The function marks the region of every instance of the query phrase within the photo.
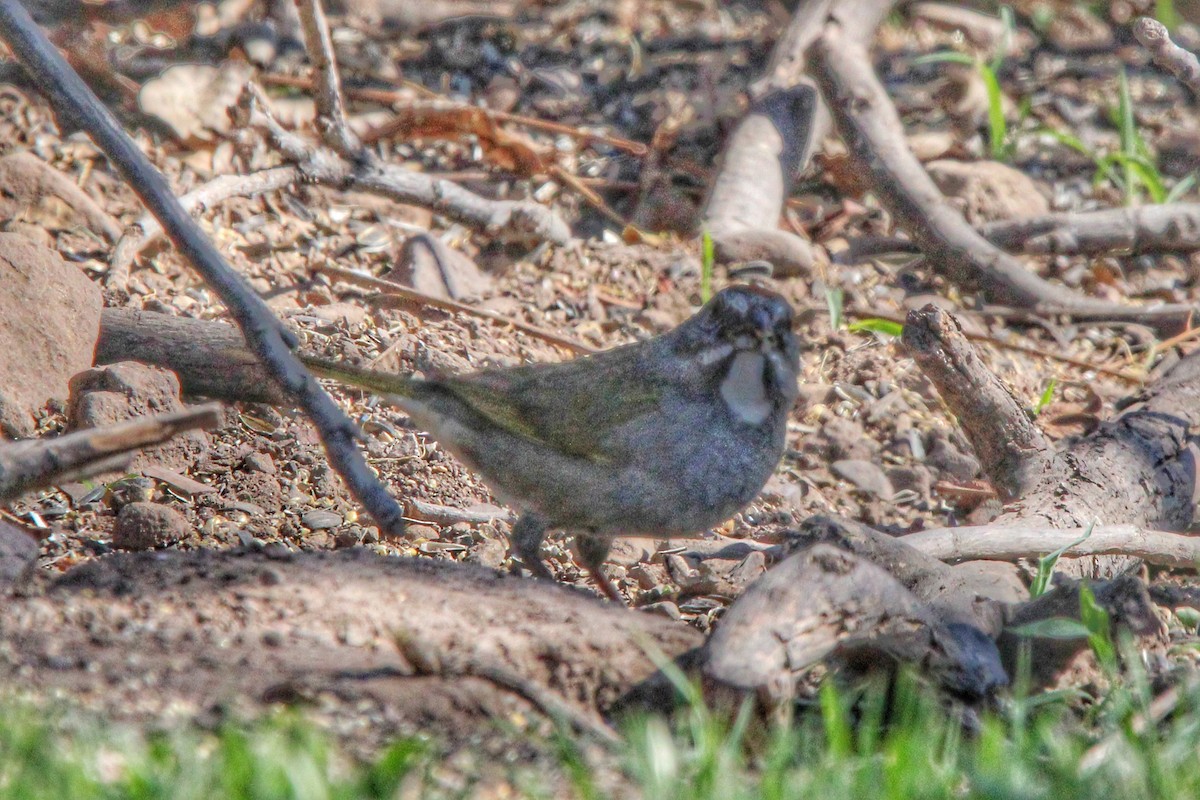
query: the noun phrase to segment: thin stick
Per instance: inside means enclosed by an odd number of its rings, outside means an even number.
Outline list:
[[[32,490],[63,480],[68,476],[73,479],[106,471],[128,461],[134,451],[164,442],[186,431],[201,428],[214,428],[221,420],[221,404],[209,403],[197,407],[97,428],[86,429],[51,439],[38,439],[0,445],[0,501],[11,499]]]
[[[1149,52],[1154,62],[1170,72],[1194,93],[1200,96],[1200,60],[1191,52],[1177,45],[1171,40],[1168,29],[1160,22],[1148,17],[1140,17],[1134,22],[1133,31],[1135,37]]]
[[[406,516],[411,520],[445,526],[461,522],[480,524],[498,521],[515,522],[516,514],[507,509],[497,509],[490,511],[475,511],[442,505],[416,499],[411,499],[405,502]]]
[[[467,314],[504,324],[579,354],[587,354],[596,352],[595,348],[545,329],[506,317],[496,312],[463,304],[452,300],[434,297],[407,286],[342,268],[327,263],[314,266],[316,271],[349,283],[376,290],[385,295],[402,298],[409,302],[441,309],[449,312]]]
[[[296,0],[308,54],[313,63],[314,79],[314,97],[317,109],[318,128],[326,144],[344,157],[353,158],[369,155],[369,151],[364,151],[360,140],[347,123],[344,102],[341,95],[340,82],[329,27],[320,0]]]
[[[426,175],[395,165],[381,162],[364,152],[361,157],[345,157],[328,148],[316,146],[287,130],[270,114],[268,101],[258,86],[249,84],[238,101],[237,114],[239,125],[264,127],[273,145],[285,159],[297,165],[307,180],[345,190],[360,190],[387,197],[401,203],[418,205],[506,241],[566,244],[571,240],[571,229],[557,214],[533,201],[493,200],[478,195],[448,181],[433,179]]]
[[[246,175],[222,175],[178,198],[179,205],[190,213],[199,213],[215,204],[233,197],[250,197],[284,188],[300,180],[302,176],[299,167],[288,165],[268,169]],[[126,288],[132,263],[142,251],[164,233],[162,227],[151,213],[146,213],[127,229],[114,247],[105,281],[107,285],[122,289]]]
[[[480,110],[497,122],[507,122],[559,135],[564,135],[588,143],[601,143],[635,156],[644,156],[648,151],[648,147],[642,143],[606,134],[591,132],[565,124],[512,113],[484,108]],[[344,93],[352,99],[395,106],[400,105],[402,110],[408,110],[414,105],[409,97],[397,91],[361,88],[347,88]],[[313,89],[313,80],[300,77],[274,74],[266,74],[261,79],[264,85],[306,89]],[[364,144],[371,144],[389,135],[405,123],[401,120],[386,123],[365,133],[362,138]],[[461,103],[452,107],[461,107]]]
[[[332,467],[342,476],[351,492],[386,533],[399,534],[403,531],[402,510],[372,473],[352,442],[362,434],[291,352],[296,338],[273,316],[264,302],[226,262],[197,224],[179,204],[164,179],[77,74],[73,72],[35,23],[19,0],[0,0],[0,33],[60,114],[88,132],[98,147],[119,170],[148,209],[157,217],[177,248],[221,298],[242,331],[250,348],[261,361],[275,381],[296,400],[319,431]]]
[[[899,537],[900,541],[942,561],[957,562],[984,559],[1010,561],[1044,556],[1069,545],[1065,556],[1100,555],[1118,555],[1135,557],[1155,565],[1174,568],[1195,569],[1200,563],[1200,537],[1140,528],[1133,525],[1094,526],[1086,537],[1088,528],[1066,529],[1023,523],[1014,525],[993,526],[989,525],[931,529]]]

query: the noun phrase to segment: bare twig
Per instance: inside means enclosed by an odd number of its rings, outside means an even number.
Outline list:
[[[959,283],[974,284],[996,300],[1041,311],[1048,306],[1074,316],[1119,320],[1134,319],[1159,329],[1175,331],[1183,327],[1193,310],[1191,306],[1128,307],[1085,297],[1063,286],[1051,284],[1026,269],[1022,263],[990,244],[949,204],[907,146],[900,118],[875,74],[867,49],[842,32],[839,25],[830,24],[814,46],[813,68],[850,153],[869,176],[881,203],[907,228],[933,268]]]
[[[486,511],[455,508],[416,499],[411,499],[405,502],[406,516],[412,520],[446,526],[461,522],[480,524],[501,521],[510,523],[515,521],[516,515],[509,509],[498,509]]]
[[[1196,95],[1200,95],[1200,60],[1191,52],[1177,45],[1171,40],[1168,29],[1160,22],[1148,17],[1139,17],[1133,25],[1134,36],[1149,52],[1154,62],[1170,72]]]
[[[369,151],[364,151],[360,140],[347,124],[344,102],[341,95],[340,81],[333,49],[331,33],[320,0],[296,0],[307,51],[314,68],[314,95],[317,111],[318,128],[326,144],[343,157],[353,159],[369,155]]]
[[[997,247],[1038,255],[1097,255],[1111,253],[1158,253],[1167,252],[1190,253],[1200,248],[1200,203],[1173,203],[1169,204],[1125,207],[1085,212],[1061,213],[988,223],[980,227],[979,232]]]
[[[403,531],[402,510],[368,468],[352,441],[362,434],[289,350],[295,340],[248,285],[232,270],[196,223],[178,203],[162,175],[150,163],[118,123],[48,41],[19,0],[0,0],[0,34],[60,113],[85,130],[123,175],[143,202],[160,221],[175,245],[220,297],[241,328],[247,343],[282,388],[295,398],[318,429],[333,468],[342,476],[351,492],[368,511],[385,532],[397,534]]]
[[[200,213],[215,204],[233,197],[250,197],[284,188],[301,179],[300,169],[294,166],[280,166],[245,175],[221,175],[177,199],[181,207],[189,213]],[[146,213],[124,232],[114,248],[105,280],[108,286],[124,290],[127,284],[132,263],[142,251],[162,234],[162,227],[152,214]]]
[[[473,110],[479,110],[497,122],[507,122],[558,135],[562,135],[588,143],[603,144],[636,156],[643,156],[649,151],[645,144],[615,136],[585,130],[561,123],[498,110],[469,106]],[[344,93],[351,99],[397,106],[402,114],[422,111],[422,105],[413,103],[410,96],[396,91],[367,88],[347,88]],[[309,78],[276,74],[267,74],[260,77],[264,85],[306,89],[313,89],[313,83]],[[366,132],[362,137],[364,143],[369,144],[391,135],[395,130],[403,128],[406,124],[403,119],[397,119]],[[437,107],[445,107],[447,101],[437,100]],[[456,103],[454,107],[466,107]]]
[[[0,501],[13,498],[31,490],[67,479],[77,480],[81,477],[120,468],[137,450],[164,442],[183,432],[199,428],[211,428],[220,423],[222,407],[215,402],[196,407],[98,428],[86,429],[55,438],[23,441],[0,446]]]
[[[545,329],[506,317],[496,312],[433,296],[400,284],[349,270],[326,263],[314,266],[316,271],[346,282],[379,291],[383,294],[401,298],[411,303],[438,308],[449,312],[467,314],[507,325],[521,331],[577,353],[584,354],[595,352],[595,348]]]
[[[262,126],[283,157],[298,166],[307,180],[345,190],[359,190],[388,197],[398,202],[423,206],[449,218],[507,241],[565,244],[572,238],[569,227],[557,214],[535,202],[491,200],[472,193],[449,181],[433,179],[423,174],[367,158],[347,159],[331,150],[315,146],[283,128],[269,113],[266,99],[258,88],[251,84],[243,94],[238,106],[241,124]]]
[[[1112,525],[1087,528],[1061,529],[1030,523],[931,529],[903,536],[898,539],[928,555],[943,561],[956,562],[985,559],[1007,561],[1041,557],[1070,545],[1064,554],[1068,556],[1101,555],[1115,555],[1135,557],[1153,565],[1183,569],[1196,569],[1200,564],[1200,537],[1139,528],[1133,525]]]
[[[958,419],[990,480],[1003,500],[1008,501],[1020,496],[1029,481],[1030,473],[1042,463],[1050,451],[1049,443],[1002,381],[986,368],[966,339],[958,322],[946,312],[931,304],[922,309],[909,312],[903,329],[902,342]]]

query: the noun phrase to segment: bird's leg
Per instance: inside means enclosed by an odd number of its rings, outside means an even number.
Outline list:
[[[587,534],[579,533],[575,535],[575,548],[580,562],[588,572],[597,586],[608,599],[623,606],[627,605],[624,599],[604,573],[603,568],[604,563],[610,551],[612,542],[609,538]]]
[[[524,567],[535,577],[553,581],[553,576],[540,558],[540,547],[545,538],[547,523],[543,518],[532,512],[525,512],[520,514],[509,535],[510,545]],[[519,568],[514,563],[513,572]]]

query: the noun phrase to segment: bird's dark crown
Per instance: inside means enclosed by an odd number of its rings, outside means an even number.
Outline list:
[[[733,339],[747,335],[759,337],[770,335],[781,336],[790,331],[793,323],[794,312],[790,304],[781,296],[772,291],[749,285],[739,285],[726,288],[713,297],[706,308],[714,325],[724,338]]]

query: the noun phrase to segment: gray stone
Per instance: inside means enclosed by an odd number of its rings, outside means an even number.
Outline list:
[[[302,524],[314,531],[330,529],[338,526],[342,524],[343,520],[342,516],[334,512],[323,510],[315,510],[305,513],[301,520]]]
[[[830,466],[834,474],[851,483],[857,488],[885,500],[890,499],[894,494],[893,486],[881,468],[872,462],[863,460],[851,459],[834,461]]]

